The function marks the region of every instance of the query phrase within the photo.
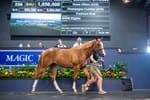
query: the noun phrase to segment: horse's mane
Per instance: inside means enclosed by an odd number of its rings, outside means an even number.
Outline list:
[[[79,49],[86,49],[90,47],[92,45],[93,47],[94,43],[94,40],[92,40],[87,42],[86,42],[79,46],[77,46],[69,48],[67,49],[76,49],[74,48]]]
[[[81,45],[81,48],[85,49],[83,48],[88,48],[92,45],[93,47],[95,40],[90,40],[92,41],[89,41]]]

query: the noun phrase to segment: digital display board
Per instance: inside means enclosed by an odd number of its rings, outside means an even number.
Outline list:
[[[11,28],[11,35],[27,35],[38,36],[36,35],[43,36],[110,36],[110,0],[12,0],[12,8],[10,24]]]
[[[149,39],[150,37],[150,16],[148,16],[148,29]]]

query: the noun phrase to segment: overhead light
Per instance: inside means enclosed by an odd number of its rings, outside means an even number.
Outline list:
[[[123,3],[126,4],[130,3],[132,1],[130,0],[123,0]]]
[[[148,39],[147,42],[147,52],[150,53],[150,39]]]
[[[150,46],[147,47],[147,52],[150,53]]]

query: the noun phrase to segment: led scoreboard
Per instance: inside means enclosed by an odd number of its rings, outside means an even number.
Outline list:
[[[10,24],[11,28],[11,35],[22,35],[43,36],[110,36],[110,0],[12,0],[12,7]]]

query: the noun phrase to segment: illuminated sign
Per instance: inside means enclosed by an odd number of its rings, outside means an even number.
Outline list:
[[[43,50],[0,50],[0,57],[1,55],[0,60],[0,65],[3,66],[3,65],[8,66],[13,66],[28,65],[37,65],[38,63],[39,58],[42,51]]]
[[[27,35],[38,36],[36,35],[43,36],[110,36],[110,0],[12,0],[12,7],[10,24],[11,28],[11,35]]]

